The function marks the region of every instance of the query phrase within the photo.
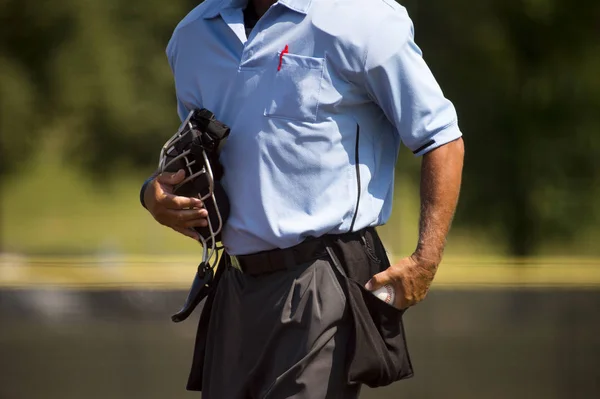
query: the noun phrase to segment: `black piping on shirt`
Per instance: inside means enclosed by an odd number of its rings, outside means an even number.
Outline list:
[[[435,144],[435,141],[432,139],[425,143],[424,145],[413,151],[413,154],[416,154],[425,149],[429,147],[434,144]]]
[[[359,167],[359,146],[360,128],[357,123],[356,132],[355,157],[355,166],[357,182],[357,195],[356,206],[355,210],[349,231],[352,232],[354,228],[355,223],[359,209],[361,190],[360,170]]]

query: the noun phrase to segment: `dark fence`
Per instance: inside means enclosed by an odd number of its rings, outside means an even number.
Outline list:
[[[408,339],[416,374],[412,379],[375,390],[364,389],[362,399],[412,398],[509,399],[600,398],[600,289],[530,288],[484,288],[469,290],[436,289],[423,303],[407,312],[406,320]],[[186,292],[158,290],[124,290],[0,289],[0,399],[126,399],[137,398],[152,399],[201,397],[198,393],[185,392],[185,384],[190,363],[197,316],[182,324],[173,324],[168,317],[182,302]]]

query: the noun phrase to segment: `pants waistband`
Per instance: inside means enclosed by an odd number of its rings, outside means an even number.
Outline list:
[[[316,238],[310,238],[292,247],[284,249],[276,249],[245,255],[230,256],[232,266],[249,275],[256,275],[278,271],[291,268],[297,265],[312,261],[324,256],[327,254],[327,246],[335,240],[341,239],[346,242],[360,239],[365,230],[355,232],[347,233],[336,235],[326,235]]]

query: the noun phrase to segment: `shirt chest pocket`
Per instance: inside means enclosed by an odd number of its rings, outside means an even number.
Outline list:
[[[324,58],[315,58],[285,53],[277,55],[278,68],[274,69],[270,83],[270,89],[267,94],[264,115],[268,117],[310,122],[316,122],[319,104],[319,98],[325,62]]]

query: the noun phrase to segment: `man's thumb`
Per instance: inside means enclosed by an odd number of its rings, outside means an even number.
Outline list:
[[[177,184],[182,181],[185,177],[185,173],[183,169],[179,169],[176,173],[166,172],[161,173],[157,178],[157,181],[161,183],[172,185]]]
[[[374,291],[383,286],[387,283],[388,279],[385,273],[385,271],[375,275],[365,284],[365,288],[370,291]]]

